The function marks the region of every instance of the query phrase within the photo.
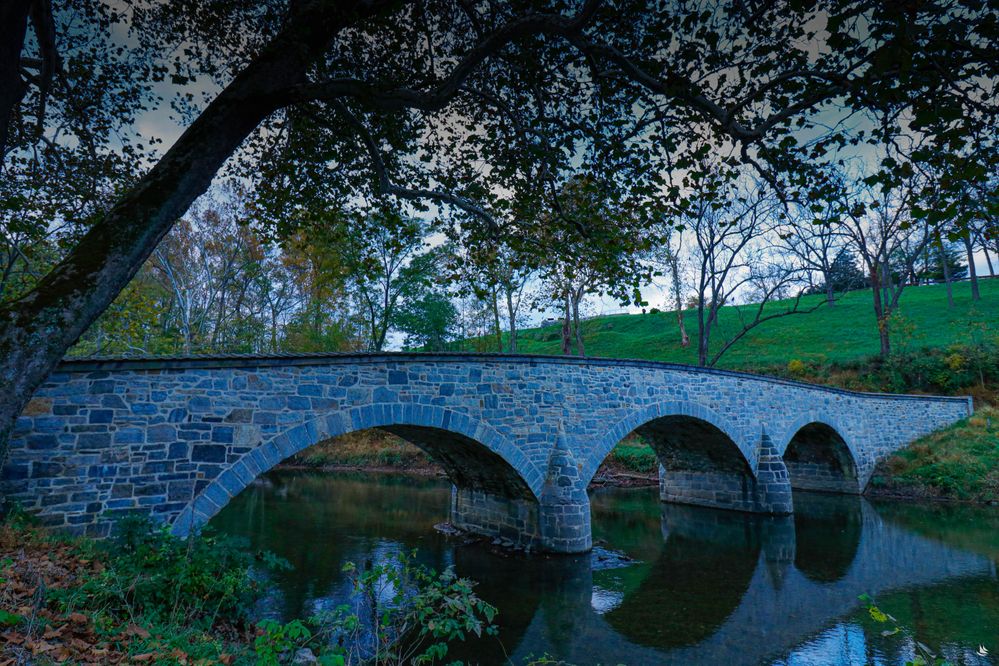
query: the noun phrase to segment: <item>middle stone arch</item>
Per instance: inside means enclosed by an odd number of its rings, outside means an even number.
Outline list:
[[[754,442],[747,441],[738,428],[727,419],[713,410],[696,402],[688,401],[673,401],[652,405],[630,413],[611,427],[593,443],[583,475],[588,482],[596,473],[599,467],[618,443],[630,434],[656,423],[669,423],[665,419],[675,419],[675,423],[703,424],[723,436],[736,450],[751,471],[755,468],[757,454]]]
[[[672,402],[653,406],[634,412],[615,425],[592,449],[586,477],[588,481],[615,445],[629,434],[635,434],[652,447],[659,463],[660,497],[662,501],[758,513],[791,513],[790,494],[786,470],[766,436],[761,434],[758,441],[752,441],[724,417],[704,406],[688,402]]]

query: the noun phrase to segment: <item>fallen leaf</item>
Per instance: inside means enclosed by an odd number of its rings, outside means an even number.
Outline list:
[[[128,636],[134,636],[143,639],[147,639],[150,637],[150,633],[143,628],[135,624],[130,624],[126,629],[124,633]]]

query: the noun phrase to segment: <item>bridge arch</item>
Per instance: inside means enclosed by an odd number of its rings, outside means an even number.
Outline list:
[[[798,418],[785,432],[781,439],[781,454],[788,471],[789,479],[792,489],[851,494],[858,494],[862,491],[855,448],[845,434],[845,429],[826,415],[807,414]]]
[[[665,502],[731,509],[754,513],[791,513],[790,492],[782,464],[772,460],[771,447],[757,458],[756,447],[745,440],[728,420],[704,406],[689,402],[672,402],[653,406],[630,415],[614,426],[593,448],[587,480],[591,479],[598,466],[618,442],[631,432],[637,432],[645,438],[655,451],[659,466],[660,499]],[[754,468],[765,452],[767,464],[759,476]]]
[[[537,503],[545,477],[522,452],[499,433],[484,423],[459,412],[438,407],[392,404],[359,407],[319,416],[290,428],[245,454],[209,483],[181,512],[172,525],[174,534],[185,535],[201,527],[256,478],[282,461],[320,442],[355,431],[380,428],[406,439],[424,450],[443,467],[455,486],[533,504]]]
[[[711,409],[692,401],[672,401],[652,405],[631,413],[616,423],[593,444],[583,476],[588,482],[596,473],[599,467],[616,445],[632,432],[655,423],[666,425],[672,418],[674,423],[703,424],[728,440],[742,456],[743,460],[749,468],[753,467],[756,458],[754,448],[749,442],[745,442],[739,434],[739,430],[725,418]]]

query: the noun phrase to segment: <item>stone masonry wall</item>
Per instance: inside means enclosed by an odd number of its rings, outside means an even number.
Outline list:
[[[847,494],[860,494],[858,480],[854,477],[845,475],[842,469],[820,462],[799,462],[785,460],[792,489],[801,490]]]
[[[541,537],[538,519],[538,506],[536,502],[506,498],[478,490],[464,489],[452,485],[452,499],[450,511],[450,522],[456,527],[477,534],[501,539],[507,541],[504,545],[533,550],[541,549]]]

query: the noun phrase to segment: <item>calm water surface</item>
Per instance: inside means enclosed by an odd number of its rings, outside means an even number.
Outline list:
[[[396,476],[285,472],[265,476],[238,496],[212,522],[219,530],[247,537],[254,547],[273,551],[292,562],[294,571],[275,575],[275,589],[259,612],[275,618],[307,617],[348,600],[349,585],[340,570],[345,562],[378,561],[417,547],[420,561],[437,568],[453,565],[459,574],[479,581],[478,594],[499,608],[500,636],[465,645],[456,656],[477,664],[522,664],[526,656],[546,654],[578,664],[771,664],[775,665],[904,664],[914,653],[908,639],[881,636],[884,626],[873,623],[858,605],[857,595],[865,593],[955,664],[998,664],[999,660],[974,654],[980,644],[999,655],[999,509],[874,503],[857,498],[796,494],[794,518],[777,519],[659,503],[654,489],[604,489],[591,494],[594,539],[600,546],[591,557],[505,557],[478,546],[458,546],[433,531],[433,525],[446,520],[451,489],[445,482]],[[606,550],[623,552],[637,563],[608,569]]]

